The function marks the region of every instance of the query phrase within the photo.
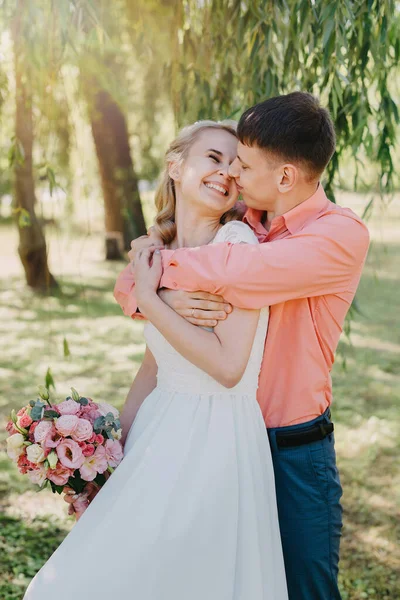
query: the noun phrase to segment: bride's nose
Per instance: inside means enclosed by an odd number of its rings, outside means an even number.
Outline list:
[[[228,179],[230,179],[229,169],[229,165],[227,164],[225,165],[220,165],[219,170],[219,174],[225,178]]]

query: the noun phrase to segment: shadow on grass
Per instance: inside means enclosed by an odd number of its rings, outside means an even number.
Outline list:
[[[28,524],[21,519],[0,515],[0,553],[2,557],[0,565],[0,599],[5,600],[21,600],[27,586],[32,578],[64,539],[68,531],[60,527],[51,517],[36,518],[34,523]]]

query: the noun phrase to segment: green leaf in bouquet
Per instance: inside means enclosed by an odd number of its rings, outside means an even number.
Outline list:
[[[105,424],[106,421],[104,416],[99,416],[101,417],[96,418],[93,424],[93,428],[96,433],[100,433]]]
[[[89,401],[88,399],[84,397],[80,397],[78,401],[82,406],[84,406],[88,405]]]
[[[56,485],[54,482],[50,481],[50,485],[54,494],[55,493],[61,494],[63,491],[64,486],[60,485]]]
[[[29,404],[30,404],[31,407],[35,406],[35,401],[34,400],[30,400]]]
[[[98,473],[94,479],[94,482],[100,486],[101,487],[105,484],[106,480],[106,478],[104,474],[102,474]]]
[[[74,474],[74,476],[69,477],[67,485],[73,489],[76,493],[81,493],[87,484],[88,483],[87,481],[82,479],[78,470],[76,470]]]
[[[115,419],[113,425],[114,430],[117,431],[121,428],[120,420],[119,419]]]
[[[34,407],[32,407],[30,415],[33,421],[37,421],[41,420],[42,416],[42,412],[44,405],[45,404],[42,404],[36,403]]]
[[[54,410],[47,410],[45,409],[43,417],[45,418],[54,419],[52,418],[57,418],[60,416],[58,412]]]
[[[111,432],[111,428],[107,428],[105,431],[106,436],[110,439],[113,440],[114,438]]]

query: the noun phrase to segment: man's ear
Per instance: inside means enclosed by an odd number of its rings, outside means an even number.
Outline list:
[[[181,166],[178,162],[174,161],[168,164],[168,172],[170,177],[176,182],[180,181],[181,173]]]
[[[277,184],[278,188],[281,193],[286,193],[292,190],[298,181],[299,175],[298,168],[294,165],[289,163],[283,165],[279,167],[278,175],[277,180],[278,178]]]

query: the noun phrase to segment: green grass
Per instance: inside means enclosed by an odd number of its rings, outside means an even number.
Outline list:
[[[35,397],[37,384],[42,383],[47,369],[51,367],[60,397],[67,394],[71,384],[84,395],[110,402],[121,408],[131,382],[143,356],[142,324],[123,317],[112,296],[113,282],[123,263],[104,263],[101,235],[74,237],[48,230],[51,266],[62,286],[62,295],[50,298],[37,297],[26,288],[15,252],[16,237],[12,227],[1,227],[0,234],[6,253],[2,259],[0,273],[0,334],[2,342],[2,357],[0,365],[0,436],[3,451],[0,455],[0,508],[2,513],[0,551],[6,558],[1,562],[0,581],[0,599],[19,600],[32,576],[54,550],[73,524],[62,498],[45,491],[37,494],[27,480],[19,474],[4,452],[5,424],[10,411]],[[362,311],[352,323],[351,342],[343,335],[333,375],[334,394],[333,415],[335,421],[338,459],[344,490],[344,526],[341,559],[340,583],[344,600],[374,599],[393,600],[399,596],[400,566],[400,461],[400,333],[398,308],[400,251],[400,202],[398,198],[387,210],[375,209],[370,224],[373,242],[358,294],[358,301]],[[342,203],[351,203],[360,214],[368,198],[349,196]],[[71,355],[65,359],[63,351],[63,338],[67,340]]]

